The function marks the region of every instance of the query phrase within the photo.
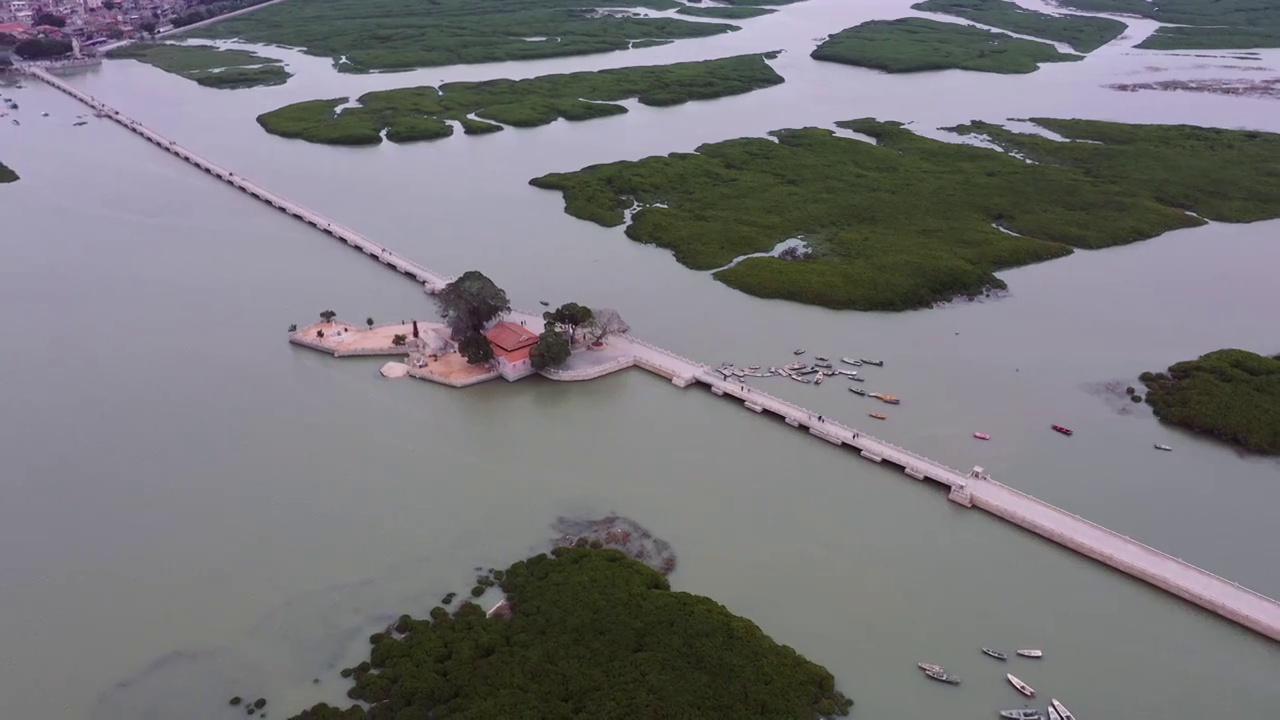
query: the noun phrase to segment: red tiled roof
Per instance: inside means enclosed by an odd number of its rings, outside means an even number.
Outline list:
[[[496,349],[509,357],[511,353],[530,347],[538,342],[538,335],[527,328],[515,323],[507,321],[501,321],[485,332],[485,336]]]

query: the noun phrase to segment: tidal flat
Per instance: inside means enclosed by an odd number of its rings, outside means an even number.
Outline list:
[[[999,148],[940,141],[915,134],[899,124],[865,118],[836,124],[875,140],[874,144],[817,128],[777,130],[770,139],[744,138],[703,145],[697,151],[591,166],[575,172],[547,174],[529,181],[537,187],[562,191],[568,214],[606,226],[624,225],[630,239],[672,250],[677,262],[695,270],[716,270],[714,278],[749,294],[841,309],[904,310],[1004,286],[995,271],[1065,256],[1077,248],[1096,249],[1134,242],[1209,221],[1246,222],[1280,217],[1280,178],[1271,170],[1280,159],[1280,135],[1176,125],[1131,125],[1098,121],[1034,118],[1030,121],[1063,140],[977,121],[950,129]],[[749,257],[726,268],[735,258],[768,251],[788,238],[803,238],[811,251],[805,258]]]
[[[194,81],[203,86],[224,89],[234,89],[284,84],[291,76],[279,59],[261,56],[253,52],[239,49],[226,49],[202,45],[180,45],[160,43],[137,43],[110,50],[106,56],[113,59],[133,59]]]

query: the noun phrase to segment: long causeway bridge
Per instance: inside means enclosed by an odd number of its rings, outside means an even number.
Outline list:
[[[709,387],[712,394],[734,398],[753,413],[769,413],[836,446],[850,449],[872,462],[895,466],[912,479],[938,483],[948,488],[948,499],[963,506],[982,509],[1008,522],[1150,584],[1270,638],[1280,642],[1280,602],[995,481],[979,466],[965,473],[739,382],[728,380],[709,367],[628,335],[612,338],[610,344],[622,353],[620,359],[599,367],[574,373],[550,374],[557,380],[586,380],[633,365],[662,376],[681,388],[697,383]],[[37,67],[24,70],[30,75],[71,96],[154,145],[259,200],[310,225],[423,284],[428,293],[437,291],[454,278],[435,272],[315,212],[290,201],[198,155]]]

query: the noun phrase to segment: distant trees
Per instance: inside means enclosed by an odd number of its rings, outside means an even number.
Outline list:
[[[480,333],[489,322],[511,310],[506,293],[482,273],[472,270],[464,273],[435,295],[439,313],[451,330],[455,338],[465,338],[470,335]]]
[[[1143,373],[1139,378],[1147,388],[1146,401],[1161,421],[1213,436],[1252,451],[1267,454],[1280,454],[1280,360],[1238,349],[1227,349],[1208,353],[1195,360],[1175,363],[1164,373]]]
[[[371,330],[375,323],[373,318],[372,317],[368,317],[367,319],[366,317],[366,324],[370,330]]]
[[[119,7],[118,3],[113,0],[103,0],[102,5],[103,8],[109,11],[113,11]]]
[[[298,328],[297,324],[290,324],[288,328],[288,332],[292,333],[297,331],[299,329]]]
[[[593,314],[592,309],[574,302],[570,302],[562,305],[553,311],[543,312],[543,318],[548,326],[557,326],[568,330],[571,334],[576,333],[577,329],[591,321]]]
[[[69,41],[46,37],[38,37],[21,41],[14,48],[15,53],[25,59],[42,59],[62,56],[69,54],[72,50],[72,45]]]
[[[17,36],[7,33],[0,33],[0,48],[10,48],[17,44],[18,40]]]
[[[391,340],[392,345],[398,347],[403,346],[407,343],[407,339],[408,339],[406,334],[395,334]]]
[[[563,332],[553,327],[546,330],[540,335],[538,343],[530,349],[530,358],[531,364],[534,369],[540,370],[561,365],[570,357],[571,353],[570,343]]]
[[[605,308],[594,311],[592,318],[583,329],[593,343],[601,342],[610,335],[627,333],[630,329],[629,325],[625,322],[616,310]]]
[[[332,323],[336,317],[337,313],[331,309],[329,310],[322,311],[319,315],[323,322]]]
[[[140,23],[139,27],[141,30],[149,35],[154,36],[157,28],[156,22],[148,20]]]
[[[495,357],[492,346],[488,339],[481,332],[473,332],[463,337],[458,344],[458,352],[472,365],[479,365],[488,363],[493,361]]]
[[[64,28],[67,22],[65,18],[48,12],[43,12],[35,16],[34,23],[35,26],[48,26],[58,28]]]

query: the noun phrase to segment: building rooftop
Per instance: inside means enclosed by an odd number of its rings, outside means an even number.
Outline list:
[[[511,355],[535,345],[538,341],[538,335],[525,327],[509,321],[501,321],[485,332],[485,336],[495,348],[498,354]],[[527,358],[527,352],[522,355]]]

